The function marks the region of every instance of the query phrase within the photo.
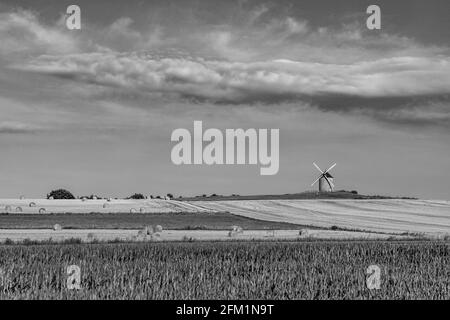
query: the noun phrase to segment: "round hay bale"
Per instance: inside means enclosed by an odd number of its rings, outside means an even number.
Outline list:
[[[105,202],[102,207],[105,208],[109,207],[108,206],[107,202],[106,204]]]
[[[308,234],[308,230],[306,229],[302,229],[300,230],[299,231],[299,236],[307,236]]]
[[[84,196],[83,198],[82,196],[81,201],[85,202],[87,200]]]
[[[109,202],[111,202],[113,199],[111,197],[106,200]]]
[[[46,211],[46,209],[44,208],[40,208],[39,211],[39,213],[45,213]]]
[[[7,212],[9,212],[13,209],[12,208],[10,205],[6,205],[4,209],[6,213]]]
[[[146,213],[146,209],[143,207],[142,206],[139,210],[140,213]]]
[[[137,212],[136,209],[132,208],[130,209],[130,213],[136,213]]]
[[[92,199],[93,200],[97,200],[99,198],[97,196],[93,196]]]
[[[62,228],[60,224],[56,224],[53,226],[53,230],[56,231],[60,231]]]
[[[55,197],[51,196],[47,199],[52,200],[54,200],[54,198]]]
[[[20,200],[24,200],[25,198],[25,196],[21,195],[20,198]]]
[[[232,226],[230,232],[229,230],[228,236],[231,237],[238,234],[243,233],[243,229],[239,226]]]
[[[36,205],[36,203],[34,202],[30,202],[29,205],[29,207],[35,207]]]
[[[232,229],[233,232],[238,233],[242,233],[243,231],[242,227],[238,226],[233,226]]]
[[[22,208],[19,206],[20,207],[16,207],[15,211],[18,212],[23,212]]]
[[[163,231],[163,227],[160,225],[156,225],[154,229],[154,232],[159,233]]]

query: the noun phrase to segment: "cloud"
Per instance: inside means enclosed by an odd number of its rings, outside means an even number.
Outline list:
[[[29,134],[34,133],[40,130],[41,130],[41,128],[27,124],[19,122],[0,122],[0,134]]]
[[[450,58],[446,57],[425,58],[411,57],[402,57],[355,63],[350,65],[314,63],[288,60],[277,60],[245,63],[214,60],[177,58],[156,58],[146,54],[91,53],[59,56],[42,56],[25,65],[16,67],[24,70],[50,74],[78,81],[147,92],[157,91],[185,95],[218,102],[227,101],[236,103],[257,101],[268,98],[291,99],[295,97],[334,94],[361,97],[394,97],[450,94]]]
[[[55,28],[55,26],[44,25],[40,22],[35,14],[29,11],[21,10],[11,12],[0,12],[0,37],[1,41],[0,52],[0,56],[16,60],[28,56],[34,56],[45,53],[58,54],[73,52],[77,51],[77,42],[75,38],[65,33],[63,28]]]
[[[447,124],[450,87],[450,57],[448,47],[424,46],[409,38],[385,33],[375,36],[369,34],[356,23],[347,23],[339,28],[314,27],[306,20],[288,15],[274,15],[268,6],[260,6],[241,17],[237,23],[202,25],[170,32],[162,27],[138,29],[135,21],[127,17],[122,17],[103,27],[86,26],[82,35],[71,33],[57,25],[45,25],[31,12],[0,13],[0,36],[5,44],[0,47],[0,54],[14,62],[9,67],[27,72],[38,73],[76,82],[97,92],[99,87],[106,97],[107,91],[127,95],[156,95],[171,99],[239,105],[277,105],[282,102],[301,102],[324,111],[361,113],[383,122]]]

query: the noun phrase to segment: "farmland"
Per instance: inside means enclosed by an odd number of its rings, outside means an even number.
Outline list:
[[[143,218],[134,218],[133,215],[155,215],[156,219],[163,219],[160,214],[166,214],[176,220],[179,214],[188,213],[192,214],[193,225],[204,225],[195,217],[196,213],[207,221],[212,222],[215,218],[208,219],[208,214],[230,213],[236,221],[238,216],[253,220],[252,224],[256,224],[256,220],[276,223],[323,228],[328,228],[335,226],[344,229],[360,230],[387,233],[419,233],[432,236],[444,237],[450,234],[450,201],[403,199],[315,199],[311,200],[285,199],[251,200],[183,201],[151,199],[139,200],[90,200],[86,201],[78,200],[12,199],[0,199],[0,212],[12,217],[24,215],[41,215],[43,221],[47,221],[44,217],[53,214],[72,214],[68,220],[81,221],[85,218],[76,219],[75,215],[100,214],[105,214],[105,219],[96,219],[98,221],[105,220],[105,227],[114,228],[118,225],[117,221],[106,227],[108,221],[113,222],[115,216],[106,219],[106,214],[130,214],[130,221],[137,221],[141,219],[154,219],[149,217]],[[16,219],[3,218],[1,226],[10,227],[7,221],[20,221]],[[128,223],[121,218],[125,228],[133,227],[133,223]],[[170,224],[170,218],[161,223],[166,228],[170,228],[165,223]],[[35,219],[36,223],[41,225],[39,219]],[[293,227],[282,227],[287,230]]]
[[[42,299],[272,299],[450,299],[450,260],[449,243],[441,241],[309,241],[275,242],[225,242],[89,244],[5,245],[0,246],[0,299],[34,298]],[[369,265],[379,265],[381,285],[380,289],[369,290],[366,286],[366,271]],[[68,290],[66,269],[70,265],[80,266],[81,290]]]
[[[201,212],[196,213],[184,212],[179,213],[163,213],[141,214],[119,213],[104,213],[54,214],[22,214],[0,215],[0,229],[52,229],[55,224],[59,224],[65,229],[139,229],[146,225],[162,225],[165,229],[180,230],[226,230],[234,225],[238,225],[245,229],[261,230],[268,229],[301,229],[300,225],[281,222],[273,222],[254,219],[222,212],[213,212],[209,213]]]

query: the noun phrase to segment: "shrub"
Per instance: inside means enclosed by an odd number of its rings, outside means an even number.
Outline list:
[[[103,199],[102,197],[92,194],[89,196],[84,196],[80,197],[83,201],[83,199],[86,200],[94,200]]]
[[[54,199],[75,199],[74,195],[70,192],[64,189],[59,189],[51,191],[48,195],[47,193],[47,199],[53,198]]]
[[[132,195],[127,199],[133,199],[140,200],[145,199],[144,195],[140,193],[136,193]]]

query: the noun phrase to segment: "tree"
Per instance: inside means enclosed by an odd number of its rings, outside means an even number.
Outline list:
[[[48,194],[47,195],[47,199],[51,199],[49,198],[56,199],[75,199],[74,195],[70,192],[64,189],[58,189],[52,191]]]
[[[138,200],[145,199],[144,195],[140,193],[136,193],[132,195],[127,199],[134,199]]]

